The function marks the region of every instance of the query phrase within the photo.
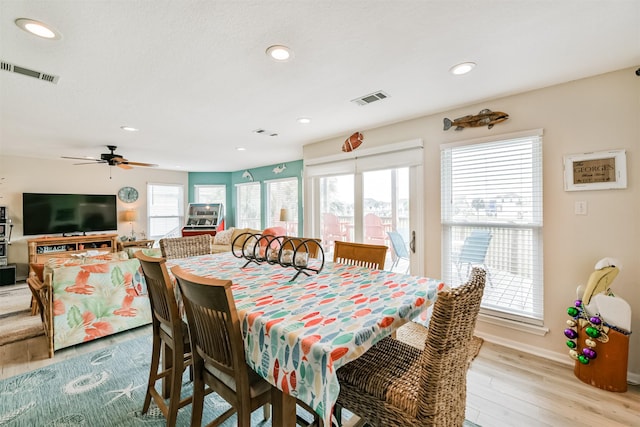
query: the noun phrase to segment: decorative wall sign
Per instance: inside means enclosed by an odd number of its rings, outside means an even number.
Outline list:
[[[578,154],[564,156],[564,167],[565,191],[601,190],[606,189],[622,189],[627,187],[626,166],[626,154],[625,150],[613,150],[607,151]]]

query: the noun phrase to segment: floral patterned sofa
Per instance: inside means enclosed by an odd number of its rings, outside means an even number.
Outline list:
[[[41,279],[35,271],[30,274],[29,285],[37,296],[42,310],[42,317],[49,346],[49,356],[53,357],[54,351],[151,323],[151,311],[144,278],[139,261],[135,258],[131,259],[125,251],[77,258],[50,258],[44,266]]]

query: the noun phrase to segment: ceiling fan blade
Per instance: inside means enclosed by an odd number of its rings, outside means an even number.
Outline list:
[[[125,163],[129,165],[138,166],[151,167],[155,167],[159,166],[157,164],[145,163],[140,162],[126,161]]]
[[[104,161],[95,161],[93,162],[89,162],[77,163],[72,164],[74,165],[85,165],[101,163],[108,163]]]
[[[61,158],[67,159],[82,160],[89,161],[104,162],[103,160],[92,157],[87,156],[83,157],[75,157],[65,156],[61,156]]]
[[[132,167],[125,163],[117,163],[116,166],[117,166],[124,169],[132,169]]]

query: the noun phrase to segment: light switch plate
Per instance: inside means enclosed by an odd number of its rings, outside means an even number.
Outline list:
[[[588,208],[587,203],[586,201],[577,201],[576,200],[574,209],[575,215],[587,215]]]

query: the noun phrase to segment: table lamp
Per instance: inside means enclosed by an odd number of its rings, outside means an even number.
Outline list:
[[[128,222],[131,224],[131,235],[130,240],[133,241],[135,240],[134,230],[133,226],[133,222],[137,221],[137,212],[134,210],[126,210],[128,211],[124,211],[122,217],[123,221]]]
[[[280,221],[285,223],[285,229],[287,230],[287,234],[289,233],[288,224],[293,219],[292,217],[291,210],[287,208],[282,208],[280,211]]]

